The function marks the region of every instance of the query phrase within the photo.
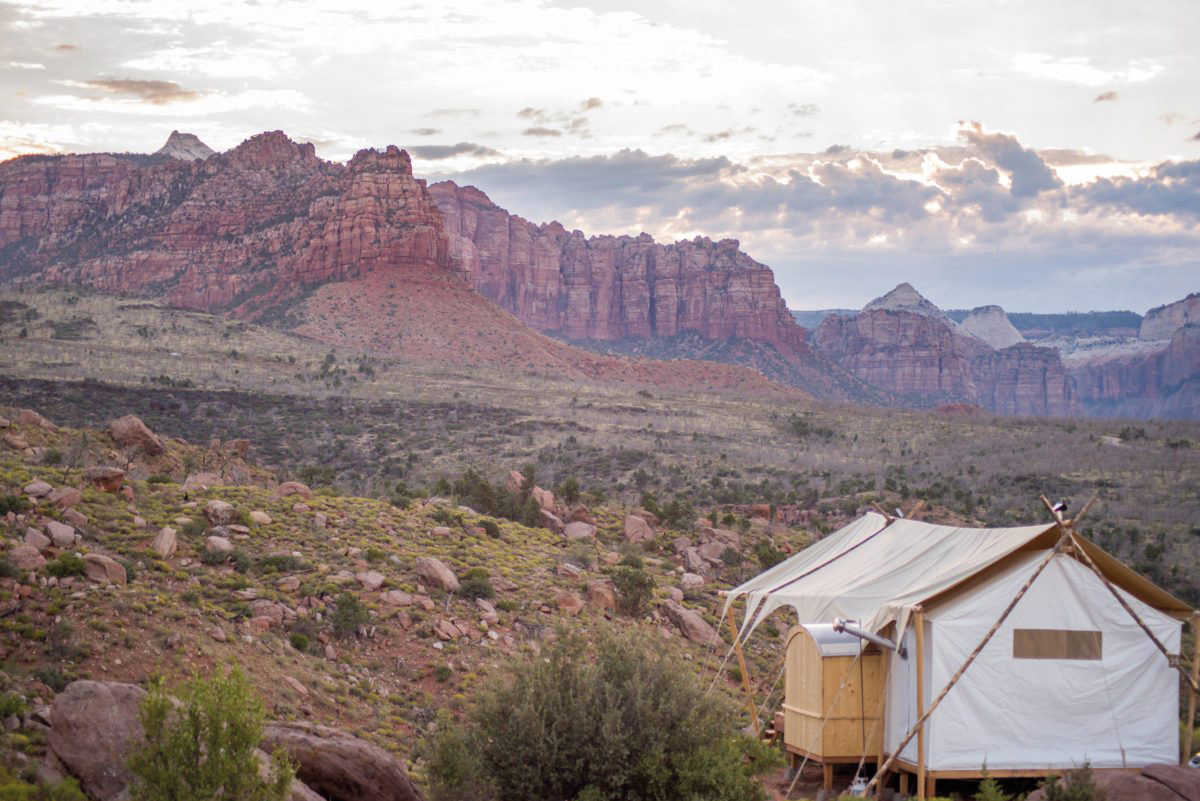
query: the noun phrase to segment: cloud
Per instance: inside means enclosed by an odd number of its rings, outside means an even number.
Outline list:
[[[547,112],[543,109],[531,107],[526,107],[515,113],[518,118],[527,119],[538,121],[542,121],[549,118]]]
[[[56,46],[54,49],[58,51],[72,51],[78,49],[75,45],[64,43]]]
[[[421,127],[421,128],[410,129],[410,133],[420,136],[430,136],[442,133],[442,129],[427,127]]]
[[[819,112],[819,108],[817,104],[813,103],[798,104],[793,102],[788,104],[788,108],[792,115],[802,117],[813,116]]]
[[[525,129],[521,132],[523,136],[540,137],[558,137],[562,136],[562,132],[556,129],[539,126]]]
[[[34,99],[34,104],[70,111],[76,111],[92,114],[99,112],[110,112],[145,116],[204,117],[208,115],[248,109],[258,111],[280,108],[292,110],[307,110],[310,105],[309,99],[298,91],[286,89],[274,90],[252,89],[229,95],[215,92],[207,92],[197,99],[184,103],[160,103],[148,102],[140,97],[119,96],[107,93],[101,96],[45,95]]]
[[[428,116],[445,118],[462,117],[476,117],[480,116],[480,110],[476,108],[441,108],[429,111]]]
[[[1130,61],[1123,69],[1107,70],[1093,65],[1088,57],[1057,58],[1043,53],[1019,53],[1013,57],[1011,66],[1014,71],[1035,78],[1093,86],[1116,83],[1132,84],[1151,80],[1164,70],[1157,62],[1143,59]]]
[[[45,70],[45,66],[43,64],[31,62],[25,62],[9,61],[6,66],[11,69],[28,70]]]
[[[1188,141],[1200,141],[1200,132],[1197,132],[1196,134],[1191,137],[1190,137]]]
[[[460,142],[453,145],[429,145],[409,147],[410,152],[417,157],[429,160],[440,160],[464,156],[486,157],[500,155],[500,151],[481,145],[468,142]]]
[[[1148,174],[1134,178],[1101,178],[1086,186],[1074,188],[1069,195],[1076,202],[1111,213],[1128,212],[1139,215],[1182,218],[1200,223],[1200,160],[1162,163],[1154,167]]]
[[[1093,100],[1093,102],[1109,102],[1116,101],[1120,98],[1118,92],[1110,90],[1098,94]]]
[[[980,123],[972,122],[959,128],[959,138],[986,155],[1008,172],[1011,180],[1011,194],[1016,197],[1033,197],[1043,191],[1058,188],[1063,184],[1054,172],[1035,151],[1025,148],[1012,135],[984,131]]]
[[[593,110],[602,106],[603,104],[602,100],[598,97],[589,97],[580,104],[581,111],[585,112]]]
[[[179,102],[188,102],[196,100],[203,96],[204,92],[189,90],[172,81],[123,79],[96,79],[87,81],[61,81],[62,84],[73,87],[93,89],[113,95],[132,96],[140,102],[156,105],[163,105]]]

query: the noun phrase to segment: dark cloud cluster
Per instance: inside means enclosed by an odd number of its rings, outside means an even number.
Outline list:
[[[516,112],[517,117],[537,124],[522,131],[522,135],[544,138],[561,136],[565,134],[585,139],[591,138],[590,124],[586,114],[605,105],[600,97],[589,97],[579,103],[576,108],[563,111],[552,111],[547,109],[534,107],[525,107]]]
[[[1116,102],[1119,98],[1119,93],[1115,91],[1110,90],[1098,94],[1093,100],[1093,102]]]
[[[499,151],[479,144],[467,142],[460,142],[453,145],[424,145],[409,147],[410,151],[413,155],[426,160],[442,160],[462,156],[487,157],[500,155]]]
[[[1072,189],[1069,195],[1074,204],[1078,204],[1112,213],[1131,213],[1139,215],[1168,216],[1200,222],[1200,160],[1159,164],[1148,175],[1137,177],[1101,178],[1091,183]]]
[[[1011,178],[1011,192],[1014,197],[1027,198],[1036,197],[1040,192],[1060,188],[1062,183],[1055,173],[1035,151],[1022,146],[1014,136],[996,132],[986,132],[980,123],[973,122],[960,128],[960,136],[966,143],[994,161],[996,165],[1008,171]]]

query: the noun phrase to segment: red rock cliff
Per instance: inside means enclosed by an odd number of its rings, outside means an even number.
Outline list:
[[[361,151],[346,165],[320,161],[311,145],[294,143],[279,131],[257,135],[227,153],[189,162],[176,159],[103,154],[18,158],[0,165],[0,281],[79,282],[110,291],[161,295],[177,305],[210,311],[232,310],[241,316],[255,316],[274,304],[319,283],[355,277],[389,265],[450,270],[447,240],[423,181],[414,179],[408,154],[396,148]]]
[[[581,231],[568,232],[560,223],[533,224],[498,207],[480,190],[443,181],[429,188],[444,216],[452,257],[477,290],[535,328],[578,340],[615,340],[630,337],[669,337],[693,331],[708,339],[738,338],[764,341],[786,349],[803,348],[804,332],[789,314],[770,269],[742,253],[736,240],[713,241],[702,237],[667,245],[657,243],[649,236],[585,236]]]

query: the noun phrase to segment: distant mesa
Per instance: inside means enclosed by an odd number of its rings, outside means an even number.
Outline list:
[[[1149,310],[1143,318],[1138,336],[1141,341],[1169,340],[1181,329],[1187,325],[1200,325],[1200,293],[1192,293],[1182,300]]]
[[[183,133],[173,130],[166,142],[154,155],[160,155],[185,161],[204,160],[217,153],[204,143],[195,135],[190,133]]]
[[[1020,332],[1015,328],[1002,308],[995,305],[988,305],[974,308],[960,325],[964,330],[985,342],[993,348],[1002,349],[1026,341]]]

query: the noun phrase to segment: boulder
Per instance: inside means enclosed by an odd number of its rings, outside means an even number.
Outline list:
[[[57,521],[49,520],[43,524],[43,530],[56,547],[63,548],[71,547],[75,543],[76,535],[75,529],[71,526]]]
[[[83,514],[77,510],[70,508],[64,511],[63,516],[68,523],[77,528],[86,525],[89,519]]]
[[[702,588],[705,582],[703,576],[690,572],[686,572],[681,576],[680,585],[681,589],[685,592],[693,591]]]
[[[697,549],[699,556],[710,563],[716,564],[720,564],[722,555],[728,546],[724,543],[715,540],[700,545]]]
[[[531,495],[542,510],[553,512],[555,509],[555,497],[551,491],[535,486],[531,491]]]
[[[28,484],[23,488],[23,492],[33,498],[41,498],[50,494],[53,490],[53,486],[44,481],[37,480]]]
[[[66,487],[53,490],[47,497],[47,500],[64,509],[78,505],[82,500],[82,494],[78,489],[71,487]]]
[[[236,521],[238,518],[237,510],[233,505],[221,500],[211,500],[206,503],[203,511],[210,524],[215,526],[222,525],[227,525]]]
[[[275,581],[275,586],[281,591],[291,593],[297,592],[300,588],[301,582],[299,578],[295,576],[286,576]]]
[[[624,520],[624,537],[627,542],[636,543],[643,543],[652,541],[655,536],[654,531],[646,520],[636,515],[627,515]]]
[[[251,445],[250,440],[243,438],[239,438],[226,441],[222,446],[224,450],[237,456],[243,458],[247,456]]]
[[[274,490],[274,494],[280,497],[285,497],[297,495],[305,499],[310,499],[314,496],[312,490],[301,482],[293,481],[288,481],[278,485]]]
[[[1158,782],[1171,789],[1186,801],[1200,801],[1200,771],[1186,766],[1162,764],[1149,766],[1142,769],[1143,776]]]
[[[506,477],[506,488],[511,492],[520,492],[524,486],[525,480],[523,475],[519,471],[511,470]]]
[[[124,448],[135,448],[150,456],[156,456],[161,454],[165,451],[165,447],[161,439],[148,428],[141,419],[134,415],[127,415],[109,422],[109,433],[118,446]]]
[[[151,545],[152,550],[162,559],[167,559],[174,555],[177,549],[177,533],[175,528],[171,527],[163,527],[154,538]]]
[[[410,606],[414,603],[414,599],[412,595],[406,592],[399,590],[391,590],[383,593],[380,600],[385,604],[392,606]]]
[[[45,566],[46,561],[37,548],[30,545],[20,545],[9,549],[8,554],[9,561],[12,565],[21,570],[38,570]]]
[[[143,737],[138,707],[146,693],[136,685],[91,681],[75,681],[54,699],[51,708],[51,726],[48,736],[48,746],[51,752],[80,783],[83,790],[95,801],[113,801],[126,796],[131,777],[126,765],[135,747]]]
[[[84,473],[85,479],[104,492],[115,493],[120,491],[123,485],[125,474],[123,470],[113,467],[102,466],[89,468]]]
[[[676,554],[681,556],[685,553],[687,549],[693,547],[693,543],[691,539],[685,536],[681,536],[672,540],[671,544],[673,549]]]
[[[128,581],[125,567],[108,556],[97,554],[85,554],[84,559],[86,577],[90,580],[100,583],[125,585]]]
[[[223,536],[213,535],[206,538],[206,549],[220,553],[229,553],[233,551],[234,547],[230,540]]]
[[[609,580],[597,579],[588,582],[586,588],[588,605],[596,609],[603,610],[616,610],[616,597],[614,588]]]
[[[708,646],[719,644],[720,639],[716,631],[696,612],[685,607],[673,600],[666,600],[663,605],[668,616],[679,628],[682,634],[691,641]]]
[[[423,801],[423,797],[408,777],[399,759],[378,747],[351,735],[331,728],[301,722],[269,723],[265,728],[260,745],[265,751],[284,750],[297,765],[297,777],[308,787],[329,801]]]
[[[597,526],[582,522],[573,522],[565,525],[564,530],[565,537],[569,540],[579,540],[594,539]]]
[[[418,557],[415,563],[415,568],[418,576],[424,584],[442,589],[449,592],[457,591],[460,586],[459,581],[451,570],[440,560],[434,557]]]
[[[568,563],[561,563],[554,569],[557,577],[575,580],[579,579],[582,570],[576,565]]]
[[[701,556],[697,548],[693,547],[689,547],[684,550],[683,559],[685,569],[689,572],[703,574],[708,573],[708,564],[705,559]]]
[[[52,544],[52,540],[41,532],[33,528],[27,528],[25,532],[23,540],[26,545],[36,548],[40,552],[49,548]]]
[[[565,524],[561,519],[551,512],[544,509],[540,511],[540,518],[542,525],[552,533],[559,536],[563,536],[565,532]]]
[[[1103,792],[1103,798],[1107,801],[1183,801],[1188,796],[1182,795],[1167,785],[1141,774],[1135,770],[1107,770],[1092,773],[1094,782]],[[1045,801],[1045,789],[1037,789],[1028,796],[1028,801]],[[1200,777],[1193,780],[1192,788],[1200,783]],[[1195,769],[1181,768],[1196,773]],[[1070,778],[1062,780],[1069,783]]]
[[[272,519],[267,513],[260,510],[254,510],[249,513],[249,517],[252,522],[258,525],[269,525],[272,523]]]

